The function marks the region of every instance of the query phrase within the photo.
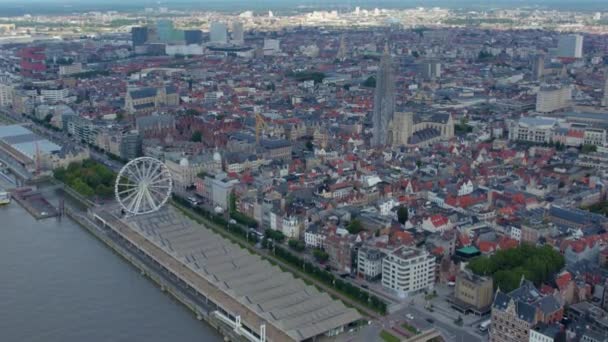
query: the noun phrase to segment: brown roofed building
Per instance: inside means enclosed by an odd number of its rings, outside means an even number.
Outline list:
[[[463,270],[457,274],[454,294],[454,298],[452,305],[459,310],[466,312],[472,312],[479,315],[482,315],[490,311],[493,298],[493,281],[491,277],[478,276],[467,270]]]

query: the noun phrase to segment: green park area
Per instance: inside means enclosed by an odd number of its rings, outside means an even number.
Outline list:
[[[105,166],[90,159],[82,162],[73,162],[66,168],[59,168],[54,171],[54,177],[70,187],[81,195],[88,198],[96,197],[101,198],[107,198],[112,196],[115,177],[115,173]]]
[[[565,263],[564,258],[561,254],[550,246],[546,245],[539,247],[527,244],[523,244],[516,248],[498,251],[493,256],[482,256],[472,259],[468,266],[475,274],[482,275],[492,276],[494,281],[494,286],[499,287],[501,291],[508,292],[519,287],[522,276],[538,285],[548,280],[553,275],[558,272],[563,268]]]

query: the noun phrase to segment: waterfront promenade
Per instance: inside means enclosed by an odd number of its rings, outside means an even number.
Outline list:
[[[226,322],[232,325],[239,334],[252,341],[263,340],[276,341],[303,340],[327,333],[335,334],[344,330],[345,326],[358,320],[360,316],[355,310],[346,308],[341,302],[333,300],[326,294],[321,293],[312,286],[306,284],[256,256],[201,227],[191,230],[194,224],[170,207],[150,216],[139,216],[125,221],[102,209],[94,211],[95,221],[112,230],[141,253],[146,255],[165,270],[202,296],[213,307],[217,308],[216,314]],[[195,254],[200,258],[200,269],[196,268]]]

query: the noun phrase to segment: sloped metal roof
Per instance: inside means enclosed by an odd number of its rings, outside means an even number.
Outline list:
[[[308,285],[258,256],[223,238],[204,227],[177,213],[172,208],[166,208],[158,212],[129,218],[128,223],[148,240],[167,252],[204,278],[213,283],[240,303],[271,323],[297,341],[308,339],[360,319],[360,314],[355,310],[319,291],[313,286]]]

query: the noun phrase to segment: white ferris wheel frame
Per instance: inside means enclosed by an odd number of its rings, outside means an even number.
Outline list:
[[[127,162],[119,172],[116,178],[114,190],[115,190],[115,198],[125,212],[131,216],[146,214],[158,211],[170,198],[173,186],[173,180],[170,171],[164,163],[157,159],[149,157],[140,157]],[[125,180],[129,181],[127,183],[121,182]]]

